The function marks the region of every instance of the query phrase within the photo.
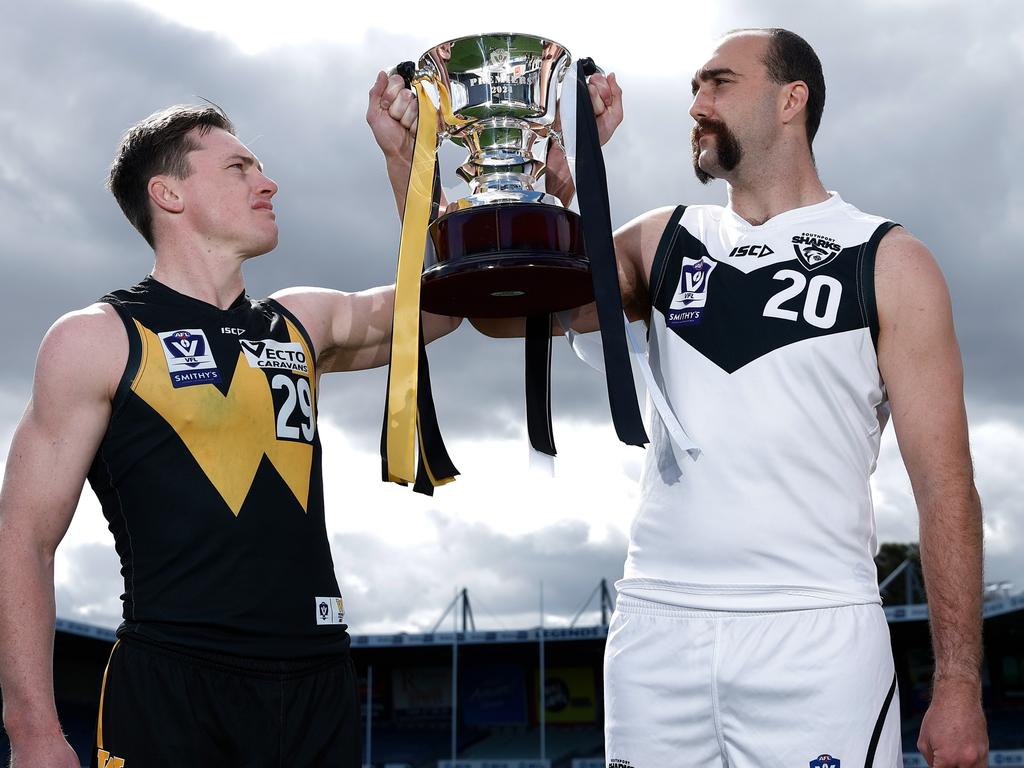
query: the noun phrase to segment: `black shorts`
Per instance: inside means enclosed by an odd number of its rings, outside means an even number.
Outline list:
[[[358,768],[361,764],[360,719],[353,664],[348,654],[304,662],[281,662],[191,653],[125,637],[115,645],[104,677],[92,768],[153,768],[191,766],[201,768],[254,768],[319,766]]]

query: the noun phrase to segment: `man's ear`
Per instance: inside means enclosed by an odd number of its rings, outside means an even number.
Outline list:
[[[782,89],[781,98],[782,120],[784,124],[789,124],[800,114],[805,111],[809,93],[806,83],[802,81],[795,81],[785,85]]]
[[[150,200],[161,209],[170,213],[181,213],[184,207],[184,200],[181,196],[177,180],[164,175],[159,175],[151,178],[148,183],[147,189]]]

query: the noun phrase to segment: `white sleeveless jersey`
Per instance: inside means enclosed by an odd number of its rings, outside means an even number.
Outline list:
[[[650,362],[677,417],[703,451],[695,462],[676,449],[656,415],[642,479],[640,508],[631,530],[629,551],[620,593],[695,608],[734,610],[782,610],[880,601],[873,558],[876,542],[869,478],[875,467],[881,431],[888,417],[887,399],[875,358],[878,324],[874,295],[874,264],[878,241],[894,224],[861,212],[832,192],[826,202],[782,213],[760,226],[752,226],[728,208],[700,205],[678,210],[661,241],[651,273]]]

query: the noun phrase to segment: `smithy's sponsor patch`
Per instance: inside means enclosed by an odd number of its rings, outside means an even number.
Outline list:
[[[668,311],[667,323],[670,327],[696,324],[700,322],[707,300],[710,276],[717,263],[706,258],[697,259],[683,258],[679,285]]]
[[[158,334],[165,355],[172,384],[175,388],[210,383],[220,383],[221,377],[207,339],[202,329],[183,329]]]

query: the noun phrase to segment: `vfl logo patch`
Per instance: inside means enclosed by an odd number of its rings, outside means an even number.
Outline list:
[[[840,760],[827,754],[823,754],[809,762],[809,768],[840,768]]]
[[[341,597],[316,597],[316,623],[319,625],[335,625],[342,624],[345,612],[343,598]]]
[[[700,322],[706,303],[710,275],[718,263],[703,257],[699,260],[684,257],[680,277],[679,285],[671,303],[667,317],[667,324],[672,327],[696,324]]]
[[[767,244],[756,244],[754,245],[745,245],[734,248],[727,256],[737,258],[748,256],[760,258],[774,254],[774,250]]]
[[[183,329],[158,334],[165,355],[172,384],[176,388],[201,384],[218,383],[222,380],[207,339],[202,329]]]
[[[842,249],[836,240],[826,236],[805,232],[792,238],[793,247],[798,258],[807,270],[813,270],[825,265],[836,258]]]
[[[123,768],[125,764],[125,759],[113,756],[108,751],[101,749],[97,749],[97,759],[99,768]]]
[[[308,375],[309,369],[306,355],[301,344],[297,342],[281,342],[271,339],[254,341],[248,340],[239,340],[241,348],[250,367],[266,369],[282,369]]]

